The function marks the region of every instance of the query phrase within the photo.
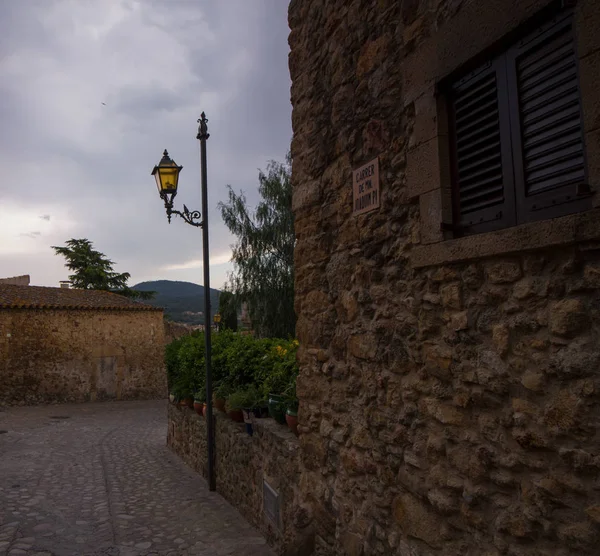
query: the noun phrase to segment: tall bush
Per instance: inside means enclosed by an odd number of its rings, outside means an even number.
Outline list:
[[[265,363],[258,369],[256,380],[259,383],[264,395],[267,396],[272,393],[284,394],[291,398],[295,398],[295,385],[298,372],[298,368],[296,358],[298,343],[296,340],[287,341],[283,340],[274,340],[268,354],[264,359]]]
[[[212,353],[212,371],[214,388],[220,397],[227,397],[233,393],[254,388],[265,399],[271,393],[284,394],[290,397],[295,397],[295,382],[298,371],[296,360],[297,341],[268,338],[258,339],[250,335],[241,335],[225,329],[213,336]],[[170,391],[179,395],[186,395],[205,388],[204,333],[195,333],[175,340],[165,348],[165,361]]]

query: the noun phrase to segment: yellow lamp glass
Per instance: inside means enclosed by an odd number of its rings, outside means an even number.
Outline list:
[[[167,194],[176,194],[178,185],[178,178],[182,167],[177,165],[169,156],[167,151],[165,150],[163,154],[163,157],[158,165],[154,167],[152,173],[155,177],[158,190],[160,195]]]
[[[158,171],[160,184],[160,191],[167,192],[171,193],[177,191],[179,169],[176,167],[159,167]]]

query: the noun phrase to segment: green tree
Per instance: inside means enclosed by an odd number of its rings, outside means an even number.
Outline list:
[[[102,253],[94,249],[92,242],[87,239],[69,239],[64,246],[52,246],[56,254],[64,256],[66,260],[65,266],[74,273],[68,276],[73,287],[79,289],[88,289],[109,291],[135,299],[150,299],[154,296],[154,292],[138,291],[130,288],[126,285],[130,277],[130,273],[118,273],[113,270],[114,262],[110,260]]]
[[[237,331],[238,324],[237,321],[237,307],[234,294],[225,287],[221,292],[219,298],[219,312],[221,316],[220,329],[228,329],[233,331]]]
[[[249,208],[243,192],[236,194],[229,185],[228,202],[218,204],[223,219],[229,230],[238,238],[233,247],[232,261],[234,269],[230,276],[230,286],[238,304],[246,302],[254,331],[261,337],[287,337],[295,335],[296,316],[294,310],[294,275],[293,258],[295,238],[292,208],[291,159],[288,152],[285,163],[269,162],[266,173],[259,170],[259,192],[261,199],[253,213]]]

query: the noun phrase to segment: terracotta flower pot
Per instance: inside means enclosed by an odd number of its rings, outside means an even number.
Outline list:
[[[207,403],[203,403],[202,406],[202,414],[205,418],[206,417],[207,411]]]
[[[216,398],[214,401],[214,407],[218,410],[224,412],[225,412],[225,408],[226,400],[221,398]]]
[[[244,422],[244,418],[242,410],[229,410],[227,413],[230,418],[235,422],[239,422],[242,423]]]
[[[290,410],[287,410],[285,418],[287,423],[290,430],[297,436],[298,436],[298,419],[297,414],[294,413],[296,412],[290,412]]]
[[[194,401],[193,403],[193,407],[195,411],[197,414],[202,416],[203,414],[203,402]]]

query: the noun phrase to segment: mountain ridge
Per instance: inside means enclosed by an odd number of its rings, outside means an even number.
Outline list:
[[[155,306],[164,308],[165,316],[173,321],[193,325],[204,324],[204,286],[190,282],[184,281],[163,280],[143,281],[131,287],[139,291],[152,291],[156,292],[155,298],[142,302]],[[220,291],[211,287],[211,314],[218,312]]]

